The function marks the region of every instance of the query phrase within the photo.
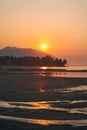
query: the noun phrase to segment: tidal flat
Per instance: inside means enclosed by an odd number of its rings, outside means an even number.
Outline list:
[[[7,70],[3,70],[1,71],[0,80],[0,127],[4,130],[33,130],[42,130],[46,129],[48,130],[59,129],[63,130],[67,129],[74,130],[86,130],[87,128],[87,78],[81,77],[59,77],[43,76],[35,73],[31,73],[18,71]]]

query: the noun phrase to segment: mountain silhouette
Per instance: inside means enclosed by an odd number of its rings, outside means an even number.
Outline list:
[[[13,56],[20,57],[27,56],[38,57],[36,56],[42,57],[48,55],[48,54],[34,49],[30,48],[20,48],[7,46],[7,47],[4,48],[0,50],[0,56]]]

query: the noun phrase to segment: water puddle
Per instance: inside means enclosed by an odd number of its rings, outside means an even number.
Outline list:
[[[66,125],[79,126],[87,126],[87,120],[47,120],[35,119],[21,118],[8,116],[4,116],[0,115],[0,119],[13,120],[22,122],[27,123],[31,123],[36,124],[43,125],[47,126],[51,124],[52,125],[56,125],[54,124],[60,125],[64,125],[68,124]]]
[[[87,91],[87,86],[77,86],[79,87],[74,87],[65,89],[64,91],[66,92],[70,92],[81,91]]]
[[[9,108],[13,109],[14,108],[23,109],[28,110],[26,109],[31,110],[31,109],[34,110],[46,110],[51,111],[49,110],[60,111],[65,111],[69,113],[78,113],[87,114],[87,100],[72,100],[74,101],[64,100],[66,101],[62,100],[64,101],[49,101],[35,102],[10,102],[0,101],[0,107],[5,108]],[[83,105],[83,107],[80,106]]]

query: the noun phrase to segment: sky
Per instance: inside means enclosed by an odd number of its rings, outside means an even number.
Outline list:
[[[0,0],[0,49],[5,47],[8,46],[13,46],[23,48],[32,48],[37,49],[42,51],[40,46],[44,43],[47,44],[48,48],[47,48],[46,52],[55,56],[59,58],[66,58],[70,64],[85,65],[87,65],[87,14],[87,0]]]

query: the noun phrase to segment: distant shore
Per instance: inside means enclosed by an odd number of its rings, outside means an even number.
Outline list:
[[[27,73],[31,71],[31,72],[36,71],[40,72],[41,71],[48,72],[52,71],[50,72],[87,72],[87,69],[84,69],[80,70],[82,69],[78,70],[80,69],[70,70],[71,69],[68,70],[66,66],[62,67],[55,67],[57,66],[53,67],[43,67],[39,66],[41,67],[37,66],[35,67],[23,66],[0,66],[0,72],[7,71],[8,72],[9,70],[9,74],[11,72],[17,72],[15,71],[20,72],[27,72]]]

